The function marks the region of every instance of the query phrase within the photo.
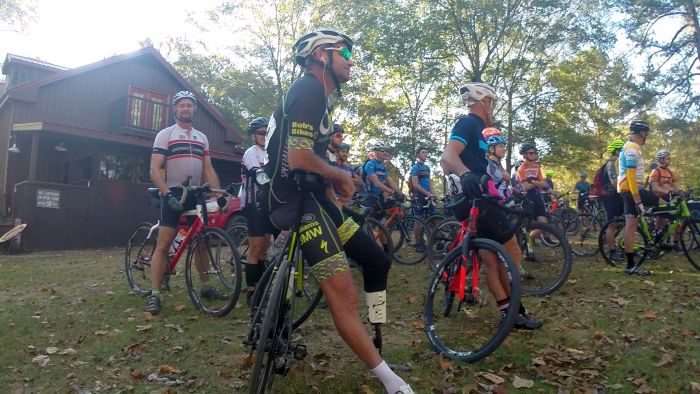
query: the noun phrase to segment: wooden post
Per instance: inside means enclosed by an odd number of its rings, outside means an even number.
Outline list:
[[[29,172],[28,181],[37,181],[37,168],[39,145],[39,135],[35,132],[32,136],[32,141],[30,155]]]

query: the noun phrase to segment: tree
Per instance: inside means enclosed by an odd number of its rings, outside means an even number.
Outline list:
[[[16,31],[25,29],[28,25],[36,20],[36,0],[2,0],[0,3],[0,31]]]
[[[646,94],[639,97],[639,105],[652,110],[656,99],[665,99],[667,105],[678,118],[685,119],[697,115],[700,108],[700,96],[696,88],[700,71],[698,62],[700,53],[700,26],[698,19],[696,2],[691,0],[617,0],[617,8],[626,15],[623,26],[629,37],[648,58],[643,80],[647,88]],[[666,28],[672,27],[672,34],[665,38],[661,30],[662,26]]]

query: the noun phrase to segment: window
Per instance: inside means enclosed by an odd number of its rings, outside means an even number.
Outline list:
[[[135,87],[130,87],[128,98],[128,116],[127,123],[128,127],[157,131],[165,128],[167,120],[168,114],[167,96]]]
[[[142,157],[137,155],[117,154],[107,154],[100,160],[99,167],[99,172],[100,178],[104,179],[137,182],[149,182],[148,166],[149,162],[147,157]]]

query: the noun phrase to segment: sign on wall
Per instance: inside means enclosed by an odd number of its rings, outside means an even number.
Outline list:
[[[36,202],[36,206],[42,208],[60,209],[60,199],[61,193],[59,190],[45,189],[37,189]]]

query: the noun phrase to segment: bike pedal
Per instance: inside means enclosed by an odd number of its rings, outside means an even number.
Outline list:
[[[301,361],[302,360],[308,355],[307,349],[306,345],[300,344],[298,344],[293,347],[292,353],[293,352],[294,359]]]

